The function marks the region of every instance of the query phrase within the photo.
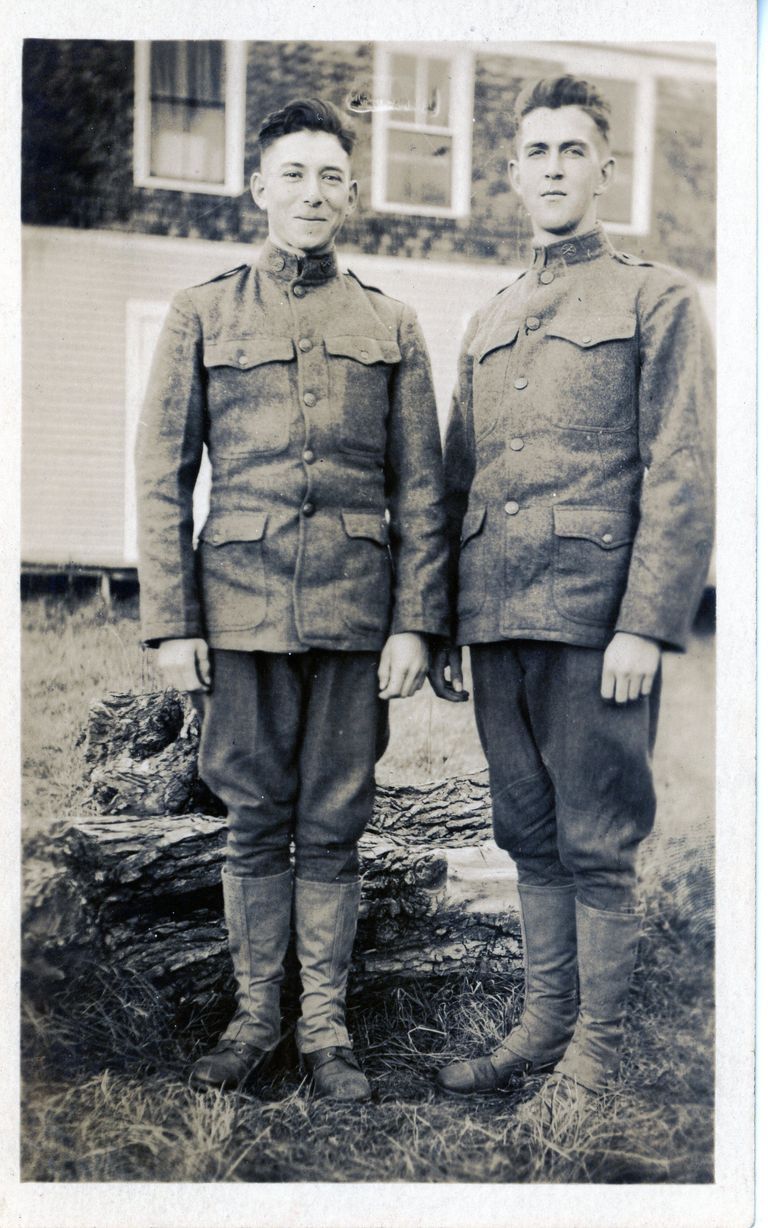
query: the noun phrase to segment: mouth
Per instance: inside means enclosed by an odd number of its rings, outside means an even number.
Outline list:
[[[321,217],[316,216],[308,217],[301,215],[297,215],[295,220],[300,220],[306,222],[315,223],[319,223],[326,222],[328,219]]]
[[[552,190],[541,193],[542,198],[563,198],[567,195],[564,191]]]

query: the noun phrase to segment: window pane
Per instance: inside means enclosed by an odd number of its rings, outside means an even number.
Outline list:
[[[393,54],[390,59],[391,78],[388,83],[391,95],[388,101],[394,103],[395,110],[390,113],[393,119],[405,122],[415,122],[416,78],[417,61],[415,56],[404,54]]]
[[[186,42],[156,41],[151,45],[151,121],[150,174],[156,177],[211,183],[223,183],[225,178],[225,64],[223,43],[210,41]]]
[[[386,198],[389,203],[451,207],[452,141],[450,137],[433,137],[426,133],[406,132],[392,130],[389,135],[389,155],[388,160]]]
[[[155,103],[152,113],[151,152],[150,171],[156,177],[188,180],[192,182],[223,183],[225,174],[225,122],[223,109],[201,109],[175,103]]]
[[[602,221],[629,224],[632,218],[632,210],[635,162],[634,153],[634,135],[637,87],[634,82],[611,79],[595,78],[595,83],[611,105],[610,132],[612,151],[616,161],[613,183],[600,202],[599,214]]]
[[[446,60],[430,59],[428,63],[426,110],[425,123],[446,127],[450,125],[450,62]]]
[[[156,41],[151,44],[151,93],[153,99],[177,100],[192,103],[224,103],[224,79],[225,75],[224,46],[220,41]]]

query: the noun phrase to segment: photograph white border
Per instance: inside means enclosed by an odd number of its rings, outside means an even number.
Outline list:
[[[328,1225],[335,1228],[369,1225],[450,1228],[454,1225],[613,1228],[647,1225],[745,1228],[751,1223],[754,1175],[752,1138],[755,912],[755,501],[756,493],[755,180],[756,12],[751,0],[739,0],[725,7],[711,0],[630,5],[609,0],[575,0],[566,7],[548,0],[422,3],[396,0],[366,12],[348,0],[324,6],[305,0],[220,0],[215,6],[142,0],[129,7],[110,0],[68,0],[68,4],[32,0],[7,15],[0,64],[4,156],[2,324],[5,344],[0,358],[6,408],[3,436],[7,480],[2,485],[2,589],[4,709],[2,855],[6,885],[0,903],[5,955],[0,982],[4,999],[3,1107],[0,1140],[4,1179],[0,1195],[0,1219],[19,1228],[178,1228]],[[718,268],[719,434],[717,829],[718,953],[716,1181],[703,1186],[415,1185],[404,1184],[243,1186],[116,1183],[106,1186],[20,1183],[18,1165],[19,666],[18,551],[19,391],[20,387],[19,120],[21,45],[23,38],[190,38],[434,41],[436,22],[442,35],[466,42],[585,41],[645,42],[705,40],[717,46],[719,110]]]

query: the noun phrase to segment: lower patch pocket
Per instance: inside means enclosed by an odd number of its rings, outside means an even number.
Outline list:
[[[557,610],[569,620],[600,626],[610,626],[615,623],[626,587],[637,518],[625,510],[594,507],[558,507],[553,510],[555,543],[553,599]]]
[[[238,513],[209,517],[201,533],[199,546],[200,574],[206,625],[209,631],[220,632],[250,629],[260,626],[266,615],[266,591],[263,544],[267,521],[266,512]]]
[[[345,621],[352,629],[383,632],[388,628],[390,617],[391,568],[388,546],[388,527],[385,519],[377,513],[340,512],[344,533],[340,562],[341,572],[339,587],[340,606]]]

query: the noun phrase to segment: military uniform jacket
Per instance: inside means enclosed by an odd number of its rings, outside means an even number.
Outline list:
[[[428,358],[416,317],[408,307],[338,271],[335,254],[299,259],[267,243],[255,266],[245,266],[175,296],[157,347],[141,420],[137,448],[142,635],[146,643],[180,637],[205,637],[213,647],[292,652],[308,647],[378,651],[388,633],[407,631],[444,635],[448,628],[447,555],[439,432]],[[192,495],[205,444],[212,467],[210,512],[193,550]]]
[[[515,637],[603,648],[617,630],[650,637],[667,646],[682,648],[706,578],[712,538],[712,491],[710,446],[712,378],[708,336],[693,289],[678,272],[615,252],[600,228],[587,234],[534,249],[533,265],[472,318],[463,344],[458,383],[447,434],[445,459],[459,643],[489,642]]]

